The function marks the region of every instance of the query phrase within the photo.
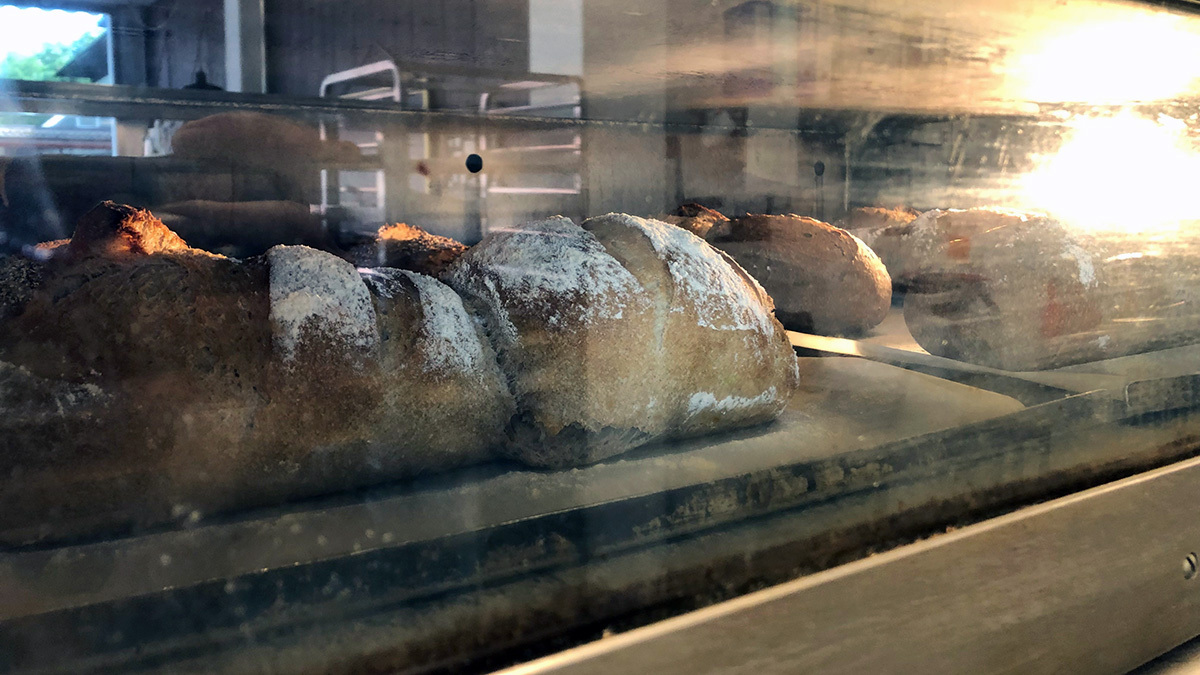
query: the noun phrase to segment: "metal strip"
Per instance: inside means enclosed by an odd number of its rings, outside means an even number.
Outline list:
[[[267,92],[266,65],[265,10],[263,0],[224,0],[224,37],[226,69],[226,83],[230,91],[240,92],[263,93]]]
[[[953,532],[507,670],[504,675],[585,675],[630,672],[689,675],[700,673],[907,672],[936,673],[1124,673],[1200,633],[1200,576],[1196,572],[1196,553],[1200,548],[1200,507],[1193,498],[1200,487],[1200,459],[1192,459]]]

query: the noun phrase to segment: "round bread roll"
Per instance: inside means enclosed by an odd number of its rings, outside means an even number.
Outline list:
[[[75,416],[66,407],[46,417],[59,427],[86,429],[45,452],[45,439],[62,435],[28,422],[5,438],[43,451],[2,455],[0,472],[17,471],[26,478],[2,497],[0,524],[5,540],[73,533],[75,528],[160,523],[189,512],[221,511],[350,488],[484,460],[500,442],[515,406],[489,344],[453,291],[430,277],[392,270],[360,270],[333,255],[304,247],[276,247],[263,257],[237,261],[190,249],[147,212],[107,203],[85,218],[74,237],[37,269],[37,285],[24,295],[2,292],[10,319],[0,326],[0,358],[29,376],[6,381],[33,396],[42,380],[103,392],[105,404]],[[46,535],[47,513],[56,521]]]
[[[1115,345],[1098,332],[1103,321],[1103,291],[1095,260],[1057,223],[1041,215],[998,209],[930,210],[915,220],[908,238],[908,254],[900,280],[908,287],[904,310],[906,322],[916,342],[933,354],[1008,370],[1033,370],[1110,356]]]
[[[447,274],[446,281],[480,310],[518,404],[519,413],[509,429],[507,454],[535,466],[569,466],[598,461],[659,438],[706,432],[768,421],[781,411],[798,379],[795,357],[781,328],[772,318],[770,300],[759,286],[730,260],[693,235],[658,221],[613,214],[586,221],[582,228],[561,216],[512,230],[494,231],[456,261]]]
[[[795,215],[749,215],[733,221],[731,233],[712,242],[731,256],[765,288],[776,303],[775,315],[788,329],[834,335],[861,333],[883,322],[891,303],[891,279],[877,255],[863,242],[845,231],[814,219]]]
[[[878,256],[895,281],[904,256],[905,239],[911,231],[911,224],[919,214],[914,209],[906,208],[861,207],[853,209],[833,225],[846,230],[867,244]]]

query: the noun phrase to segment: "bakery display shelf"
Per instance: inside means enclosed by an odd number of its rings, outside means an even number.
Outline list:
[[[209,91],[196,91],[130,86],[0,79],[0,111],[109,117],[120,119],[170,119],[189,120],[230,111],[247,111],[318,120],[331,117],[385,121],[420,130],[475,128],[484,123],[491,128],[533,131],[570,128],[604,128],[655,133],[695,133],[725,135],[746,130],[746,126],[718,123],[699,117],[700,112],[671,113],[661,120],[614,119],[589,117],[586,105],[580,117],[542,117],[518,114],[489,114],[476,111],[444,110],[405,110],[391,102]],[[853,130],[868,129],[885,117],[924,119],[940,118],[926,111],[860,109],[807,106],[798,111],[794,102],[756,120],[756,128],[780,128],[835,137]],[[1005,113],[1002,118],[1038,119],[1036,114],[1016,115]]]
[[[638,611],[776,581],[893,540],[899,532],[924,532],[946,522],[1191,455],[1200,447],[1195,409],[1137,416],[1102,391],[1026,408],[1008,397],[857,358],[802,359],[803,384],[780,422],[762,429],[664,445],[583,469],[547,473],[489,467],[435,477],[418,484],[264,510],[116,540],[11,550],[0,556],[0,668],[78,672],[115,667],[159,667],[179,660],[254,659],[251,643],[320,669],[352,669],[345,660],[362,651],[386,659],[388,667],[414,668],[479,649],[534,642],[545,626],[581,627]]]

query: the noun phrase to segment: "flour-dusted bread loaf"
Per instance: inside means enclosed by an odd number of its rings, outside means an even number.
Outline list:
[[[419,227],[398,223],[380,228],[372,240],[353,246],[346,257],[357,265],[368,267],[387,267],[409,270],[439,278],[468,247],[453,239],[430,234]]]
[[[908,239],[908,256],[900,277],[909,289],[905,301],[905,320],[916,342],[933,354],[1010,370],[1033,370],[1110,356],[1115,345],[1100,332],[1104,318],[1106,290],[1098,273],[1099,263],[1059,224],[1041,215],[998,209],[934,210],[921,215],[913,224]]]
[[[616,214],[588,220],[581,228],[562,216],[491,234],[457,260],[446,275],[447,282],[481,311],[520,410],[509,431],[508,454],[522,461],[538,466],[569,466],[602,460],[653,440],[741,426],[771,419],[781,410],[797,381],[796,361],[784,334],[770,315],[770,300],[758,285],[728,259],[696,237],[664,223]]]
[[[911,225],[920,213],[910,208],[861,207],[853,209],[842,218],[835,222],[834,226],[846,230],[867,244],[879,257],[895,282],[896,272],[900,270],[904,255],[906,238],[911,231]]]
[[[748,215],[733,221],[728,235],[709,240],[716,246],[730,255],[763,286],[774,300],[776,317],[789,329],[835,335],[861,333],[880,323],[886,315],[891,302],[891,279],[879,258],[860,240],[845,231],[814,219],[795,215]]]
[[[260,258],[238,261],[190,249],[148,213],[107,203],[85,218],[72,241],[54,248],[32,276],[15,263],[12,278],[35,278],[25,295],[0,291],[9,318],[0,328],[0,358],[16,369],[8,384],[32,392],[55,384],[103,393],[105,403],[74,414],[64,407],[51,435],[33,423],[5,430],[8,443],[30,451],[3,454],[4,468],[26,477],[0,493],[0,526],[6,540],[40,537],[48,519],[58,535],[77,527],[162,522],[180,513],[219,511],[356,487],[487,459],[501,440],[514,406],[490,346],[453,291],[429,277],[392,270],[360,270],[333,255],[304,247],[277,247]],[[44,440],[73,425],[86,430],[63,439],[46,453]]]
[[[797,360],[781,324],[772,315],[773,301],[760,284],[729,256],[681,229],[657,221],[621,214],[611,214],[586,220],[583,225],[652,295],[655,320],[655,345],[661,348],[662,379],[660,404],[671,410],[671,434],[679,436],[697,435],[770,421],[780,412],[797,384]]]

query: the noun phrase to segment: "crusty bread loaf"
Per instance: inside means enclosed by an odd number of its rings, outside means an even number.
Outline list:
[[[349,250],[346,258],[357,265],[368,267],[388,267],[408,270],[439,278],[454,261],[468,248],[454,239],[430,234],[419,227],[398,223],[380,228],[373,240],[356,245]]]
[[[671,411],[670,434],[676,436],[697,435],[770,421],[777,415],[797,384],[798,374],[795,355],[781,324],[772,316],[773,301],[760,284],[726,254],[686,232],[657,221],[620,214],[611,214],[587,220],[582,225],[651,293],[655,315],[655,344],[661,348],[662,378],[658,403]]]
[[[775,314],[786,327],[796,330],[836,335],[861,333],[880,323],[886,315],[891,301],[891,279],[879,258],[863,242],[847,232],[817,220],[795,215],[748,215],[733,221],[730,235],[715,240],[714,244],[730,255],[763,286],[775,301]]]
[[[911,225],[920,213],[907,208],[861,207],[853,209],[842,218],[835,222],[834,226],[846,230],[867,244],[879,257],[895,282],[904,254],[905,240],[911,230]]]
[[[512,230],[494,231],[455,262],[446,276],[448,282],[481,311],[521,411],[509,431],[508,453],[524,462],[544,466],[567,466],[600,460],[659,438],[703,432],[766,421],[779,412],[796,383],[796,363],[783,332],[770,315],[770,300],[757,284],[728,259],[696,237],[664,223],[619,215],[589,219],[582,228],[561,216]]]
[[[891,299],[890,277],[878,257],[860,240],[845,231],[814,219],[798,216],[749,215],[732,220],[713,210],[697,204],[685,204],[665,220],[702,238],[730,255],[768,291],[775,304],[775,315],[785,327],[795,330],[828,334],[857,334],[875,326],[885,318]]]
[[[907,255],[900,278],[909,291],[905,299],[905,320],[916,342],[934,354],[1009,370],[1030,370],[1101,358],[1110,354],[1111,342],[1097,332],[1103,322],[1103,291],[1096,262],[1061,225],[1041,215],[995,209],[929,211],[914,221],[907,243]]]
[[[513,412],[513,403],[489,345],[452,290],[429,277],[391,270],[361,272],[334,255],[302,247],[277,247],[262,257],[241,262],[186,248],[148,213],[105,204],[80,226],[79,237],[60,247],[36,270],[37,285],[5,306],[12,318],[0,327],[0,358],[16,369],[6,382],[30,395],[41,387],[82,387],[104,397],[104,405],[76,414],[45,397],[43,421],[78,430],[46,453],[44,442],[62,435],[39,427],[32,412],[5,415],[4,436],[11,447],[26,447],[30,452],[4,454],[0,459],[26,479],[0,493],[0,527],[7,541],[61,535],[75,528],[163,522],[181,513],[218,511],[355,487],[489,458]],[[21,265],[5,264],[17,281],[28,277]]]
[[[591,220],[582,228],[560,218],[493,235],[455,262],[447,276],[482,313],[477,318],[451,286],[416,272],[385,268],[361,270],[332,254],[301,246],[280,246],[244,262],[192,249],[149,213],[109,203],[88,214],[71,240],[46,248],[44,261],[0,260],[0,396],[0,433],[10,451],[0,454],[0,473],[22,477],[0,488],[0,542],[15,543],[143,525],[347,489],[488,459],[499,451],[536,466],[573,466],[602,459],[655,439],[682,437],[765,422],[779,413],[797,383],[796,361],[763,289],[730,259],[691,234],[664,223],[615,214]]]
[[[521,411],[510,432],[509,453],[530,464],[561,467],[595,461],[629,450],[666,432],[668,412],[649,406],[657,385],[657,373],[649,366],[655,363],[656,340],[652,298],[631,273],[606,252],[596,238],[562,216],[510,230],[494,230],[453,264],[445,280],[485,317],[488,333]]]

